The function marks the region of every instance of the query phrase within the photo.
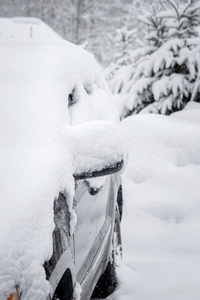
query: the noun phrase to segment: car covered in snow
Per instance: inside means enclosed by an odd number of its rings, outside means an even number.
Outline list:
[[[40,300],[51,299],[58,300],[81,299],[85,300],[91,297],[105,297],[113,291],[116,285],[115,262],[115,254],[121,248],[120,225],[122,199],[120,174],[124,161],[124,148],[118,127],[118,117],[111,100],[110,93],[99,67],[92,55],[80,47],[65,41],[40,20],[31,18],[21,18],[7,19],[1,18],[0,23],[0,89],[1,93],[0,128],[0,164],[0,299]]]

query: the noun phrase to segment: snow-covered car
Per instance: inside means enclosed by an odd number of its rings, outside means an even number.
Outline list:
[[[0,19],[0,92],[1,96],[0,123],[0,159],[1,165],[0,174],[0,300],[10,299],[33,300],[58,299],[62,300],[75,299],[90,299],[92,294],[96,297],[108,295],[116,286],[115,261],[115,248],[120,246],[120,215],[118,207],[121,203],[120,180],[119,172],[124,163],[124,149],[117,123],[118,118],[111,101],[110,94],[99,67],[92,55],[81,48],[63,40],[46,25],[38,19],[16,18],[12,19]]]

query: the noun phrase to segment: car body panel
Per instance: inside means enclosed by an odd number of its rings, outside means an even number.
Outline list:
[[[76,212],[78,217],[77,220],[76,230],[75,237],[75,251],[76,269],[78,273],[83,263],[84,259],[88,254],[88,249],[91,248],[103,225],[106,221],[106,214],[109,197],[109,192],[110,178],[108,177],[103,187],[97,194],[93,196],[88,192],[88,188],[86,187],[87,192],[80,198],[79,195],[79,190],[84,187],[80,186],[84,184],[80,183],[77,186],[75,194],[75,198],[77,201]]]
[[[51,298],[66,269],[70,269],[71,271],[73,282],[73,286],[77,282],[81,285],[82,291],[81,299],[89,299],[96,284],[100,276],[105,269],[108,261],[111,249],[111,245],[115,215],[115,208],[118,188],[120,182],[119,175],[115,174],[107,176],[105,184],[99,195],[90,195],[87,187],[83,182],[79,182],[76,188],[75,198],[77,217],[81,220],[76,227],[74,235],[70,237],[69,230],[69,213],[67,208],[64,195],[60,194],[57,204],[54,206],[55,214],[54,220],[55,220],[56,227],[54,231],[54,253],[51,260],[50,265],[46,264],[45,267],[50,275],[49,280],[53,290]],[[88,201],[91,209],[87,210]],[[94,226],[95,219],[98,223]],[[99,206],[95,204],[99,201]],[[85,229],[83,223],[87,225]],[[85,207],[83,212],[82,210],[84,205]],[[88,219],[85,223],[85,217]],[[97,218],[94,217],[96,212]],[[101,202],[103,202],[102,208],[101,206]],[[92,226],[94,230],[90,230]]]

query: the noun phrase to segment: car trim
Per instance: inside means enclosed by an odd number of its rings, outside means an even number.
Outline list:
[[[92,268],[94,264],[94,261],[96,257],[98,254],[100,248],[104,248],[105,241],[107,240],[106,237],[107,236],[110,234],[111,230],[111,221],[112,221],[110,216],[107,216],[105,221],[97,237],[94,242],[92,247],[87,256],[82,266],[77,275],[77,280],[82,286],[84,279],[85,281],[86,274],[88,277],[88,274]]]
[[[51,290],[50,297],[50,299],[48,296],[47,300],[51,299],[62,277],[66,270],[67,269],[69,268],[71,272],[73,284],[74,285],[76,281],[76,276],[74,263],[74,259],[73,254],[71,250],[71,247],[68,247],[63,253],[57,263],[49,279],[50,284],[52,288]]]
[[[66,249],[61,256],[54,269],[49,279],[50,284],[52,288],[50,294],[47,299],[48,300],[52,299],[54,293],[63,275],[67,268],[69,268],[71,272],[72,276],[73,286],[76,281],[83,287],[88,281],[88,277],[94,277],[95,278],[100,276],[100,274],[94,276],[94,272],[96,270],[95,265],[100,264],[101,262],[101,258],[105,250],[106,243],[109,236],[111,232],[111,224],[112,220],[110,216],[107,216],[106,220],[103,225],[94,243],[85,260],[83,265],[80,270],[76,276],[73,253],[70,248]]]
[[[103,272],[107,264],[108,260],[103,260],[103,258],[107,252],[108,251],[109,253],[107,242],[111,233],[111,222],[103,239],[102,242],[99,246],[99,247],[95,253],[94,257],[89,266],[85,271],[85,273],[80,283],[83,292],[82,293],[82,299],[89,300],[97,283],[100,276]],[[87,295],[84,294],[85,291],[87,291]]]
[[[111,174],[119,172],[123,167],[124,166],[124,162],[123,160],[121,161],[116,163],[116,164],[106,167],[104,169],[97,171],[99,170],[93,171],[90,172],[90,171],[79,174],[74,174],[75,181],[76,180],[81,180],[89,178],[94,178],[102,176],[111,175]]]
[[[71,271],[73,286],[75,286],[76,281],[80,284],[84,291],[86,286],[90,283],[89,290],[93,291],[93,289],[98,281],[99,277],[104,270],[108,256],[110,246],[108,246],[107,241],[112,231],[113,225],[113,221],[112,219],[114,211],[116,196],[114,190],[113,184],[118,186],[119,182],[117,173],[115,176],[111,176],[112,180],[112,187],[110,191],[110,199],[109,204],[107,208],[107,215],[99,233],[96,238],[82,266],[77,275],[75,269],[74,244],[73,235],[70,239],[70,247],[65,250],[58,261],[49,279],[52,289],[50,294],[46,300],[51,300],[56,289],[63,275],[67,268]],[[99,265],[99,268],[95,267]]]

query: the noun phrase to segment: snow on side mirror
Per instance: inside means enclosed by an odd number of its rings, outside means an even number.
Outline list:
[[[74,176],[76,180],[102,176],[110,174],[115,173],[121,170],[123,166],[125,157],[125,151],[121,136],[118,127],[113,123],[105,121],[91,121],[74,126],[70,127],[70,142],[73,159],[74,172]]]

